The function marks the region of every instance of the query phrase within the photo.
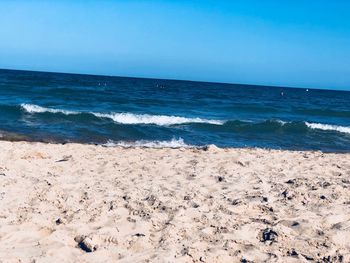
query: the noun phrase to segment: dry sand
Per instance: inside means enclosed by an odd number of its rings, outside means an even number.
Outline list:
[[[61,145],[19,142],[0,142],[0,262],[208,262],[350,262],[350,154],[326,154],[319,152],[300,152],[254,149],[217,149],[213,147],[206,151],[195,149],[177,149],[107,148],[100,146],[72,144]]]

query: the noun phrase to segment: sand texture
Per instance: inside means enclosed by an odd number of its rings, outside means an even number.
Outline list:
[[[218,149],[212,146],[208,150],[190,149],[108,148],[100,146],[72,144],[61,145],[21,142],[0,142],[0,262],[211,262],[350,262],[350,154],[329,154],[318,152],[300,152],[254,149]]]

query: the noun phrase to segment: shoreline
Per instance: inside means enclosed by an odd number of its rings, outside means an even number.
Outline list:
[[[347,241],[350,234],[350,192],[350,153],[325,153],[318,151],[298,151],[238,148],[219,148],[212,146],[205,150],[190,148],[141,148],[107,147],[74,143],[54,144],[35,142],[12,142],[0,141],[0,247],[0,262],[64,261],[75,262],[147,261],[156,262],[239,262],[243,261],[306,262],[329,260],[333,262],[350,261],[350,245]]]
[[[136,142],[130,141],[131,142],[126,141],[112,142],[110,146],[108,141],[105,143],[81,142],[69,141],[63,142],[52,140],[33,140],[22,135],[11,133],[0,133],[0,142],[17,143],[39,144],[48,145],[72,145],[93,146],[107,148],[126,149],[130,149],[134,148],[139,149],[189,149],[206,151],[211,148],[215,149],[227,151],[234,150],[254,150],[273,151],[286,152],[313,153],[336,154],[350,154],[350,152],[346,151],[325,151],[317,149],[313,150],[311,149],[295,149],[275,148],[271,148],[253,147],[249,146],[245,147],[219,147],[214,144],[202,145],[203,146],[192,145],[166,146],[168,145],[150,146],[146,144],[154,142],[152,141],[145,141],[148,142],[144,145],[140,145],[134,144]],[[167,141],[153,141],[156,142],[169,142]]]

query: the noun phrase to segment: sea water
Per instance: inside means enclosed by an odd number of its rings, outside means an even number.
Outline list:
[[[278,149],[305,150],[318,150],[336,152],[350,152],[350,92],[342,91],[226,84],[185,81],[133,78],[51,73],[22,71],[0,70],[0,130],[3,139],[9,139],[5,134],[16,134],[33,141],[93,143],[109,146],[183,147],[203,146],[213,144],[219,147],[258,147]]]

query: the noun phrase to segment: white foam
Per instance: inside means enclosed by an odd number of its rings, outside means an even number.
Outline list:
[[[157,148],[191,148],[196,147],[186,144],[182,138],[178,138],[180,139],[173,139],[169,141],[154,141],[140,140],[133,142],[129,142],[121,141],[119,142],[109,141],[105,144],[103,144],[103,146],[110,147],[115,147],[117,146],[129,148],[127,147],[136,147]]]
[[[216,120],[212,120],[197,118],[188,118],[175,116],[157,115],[142,114],[122,113],[112,113],[110,114],[92,113],[96,116],[102,118],[111,118],[114,122],[124,124],[153,124],[161,126],[167,126],[179,124],[194,123],[206,123],[211,124],[220,125],[224,124],[224,121]]]
[[[327,130],[336,131],[344,133],[349,133],[350,135],[350,127],[342,126],[332,125],[328,124],[314,123],[305,122],[305,123],[309,128],[314,129]]]
[[[108,118],[112,120],[117,123],[124,124],[152,124],[162,126],[167,126],[179,124],[194,123],[206,123],[210,124],[221,125],[225,123],[225,121],[219,120],[213,120],[197,118],[189,118],[176,116],[156,115],[143,114],[123,113],[106,113],[88,112],[95,116],[101,118]],[[72,111],[42,107],[37,105],[31,104],[21,104],[22,108],[29,113],[43,113],[47,112],[54,113],[61,113],[67,115],[84,113],[77,111]]]
[[[75,114],[79,114],[79,112],[65,110],[59,109],[54,109],[43,107],[37,105],[31,104],[21,104],[21,107],[26,111],[29,113],[43,113],[47,112],[54,113],[61,113],[67,115]]]
[[[276,121],[275,119],[275,121],[283,126],[288,123],[288,122],[277,119]]]

